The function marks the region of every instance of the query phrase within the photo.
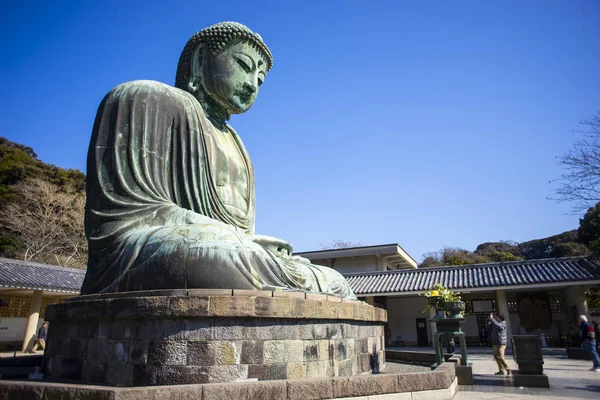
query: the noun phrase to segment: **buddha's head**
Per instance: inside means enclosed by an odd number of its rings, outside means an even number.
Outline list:
[[[194,94],[208,110],[209,116],[217,116],[226,119],[232,114],[239,114],[248,110],[256,99],[259,89],[272,65],[273,61],[272,55],[260,36],[241,24],[234,22],[221,22],[200,31],[190,38],[180,57],[177,72],[175,86]]]

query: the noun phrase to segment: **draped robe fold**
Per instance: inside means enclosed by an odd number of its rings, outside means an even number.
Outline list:
[[[184,288],[219,288],[273,290],[300,290],[312,292],[337,294],[343,297],[355,298],[345,279],[333,269],[310,264],[279,255],[254,242],[255,188],[252,165],[240,138],[230,130],[248,168],[248,210],[243,215],[231,213],[220,199],[212,176],[207,137],[209,123],[200,104],[190,93],[154,81],[133,81],[118,86],[107,95],[100,105],[94,126],[87,161],[87,196],[85,226],[89,247],[88,269],[82,288],[82,294],[125,291]]]

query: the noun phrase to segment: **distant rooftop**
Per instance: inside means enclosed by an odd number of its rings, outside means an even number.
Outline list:
[[[592,285],[600,283],[600,270],[598,266],[585,258],[561,258],[530,260],[515,262],[492,263],[405,270],[378,272],[353,273],[344,275],[356,295],[421,293],[432,288],[436,283],[454,290],[480,290],[487,289],[528,287],[538,285],[545,285],[549,286],[570,283],[584,283]]]
[[[398,243],[379,245],[332,249],[294,253],[294,255],[298,255],[311,260],[319,260],[349,257],[372,256],[382,257],[388,264],[392,265],[396,268],[417,268],[417,263]]]
[[[0,287],[33,290],[39,290],[79,294],[86,271],[77,269],[55,266],[33,262],[10,259],[4,258],[0,258]]]

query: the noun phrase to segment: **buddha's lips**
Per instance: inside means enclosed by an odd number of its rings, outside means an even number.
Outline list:
[[[247,104],[251,102],[253,95],[252,93],[248,93],[247,91],[237,91],[236,94],[241,101],[242,103]]]

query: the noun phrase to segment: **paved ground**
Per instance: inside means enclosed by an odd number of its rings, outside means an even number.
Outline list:
[[[566,355],[544,355],[544,372],[548,375],[550,383],[550,389],[531,388],[519,388],[511,387],[511,382],[507,378],[497,377],[493,375],[497,370],[497,365],[493,360],[491,354],[470,354],[469,362],[473,362],[473,367],[476,386],[459,386],[459,390],[453,400],[472,400],[513,399],[529,399],[534,396],[538,399],[600,399],[600,373],[591,371],[591,361],[567,359]],[[507,357],[511,366],[517,367],[511,359]]]

